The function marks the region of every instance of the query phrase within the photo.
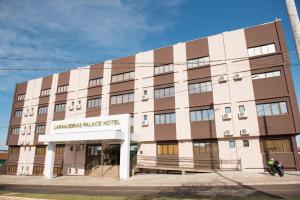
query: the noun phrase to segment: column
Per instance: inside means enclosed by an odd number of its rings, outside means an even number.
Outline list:
[[[49,142],[47,148],[46,156],[45,160],[44,169],[44,177],[45,179],[49,179],[53,178],[53,169],[54,163],[55,149],[55,145],[57,145],[53,142]]]
[[[129,178],[130,162],[130,115],[128,115],[127,118],[126,122],[122,131],[123,136],[123,140],[121,141],[120,154],[120,170],[119,175],[120,179],[125,180],[126,180]]]

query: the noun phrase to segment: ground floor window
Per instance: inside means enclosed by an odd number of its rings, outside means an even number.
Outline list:
[[[214,154],[219,152],[218,147],[218,142],[216,141],[194,141],[193,144],[193,150],[194,154]]]
[[[6,170],[10,173],[16,173],[17,171],[17,165],[8,165],[8,170]]]
[[[35,175],[42,175],[43,173],[44,167],[42,166],[34,166],[33,168],[33,172],[31,172]]]
[[[264,139],[260,140],[260,142],[261,152],[265,153],[276,152],[292,152],[292,147],[290,138],[274,138],[270,139]]]
[[[170,143],[166,144],[157,144],[158,151],[158,155],[178,155],[178,143]]]
[[[53,172],[53,174],[58,176],[62,176],[62,168],[60,167],[54,167]]]

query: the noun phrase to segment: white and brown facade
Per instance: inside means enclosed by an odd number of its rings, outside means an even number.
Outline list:
[[[223,33],[144,52],[94,65],[84,67],[18,84],[16,86],[7,142],[9,146],[8,174],[40,174],[45,161],[45,144],[38,142],[39,134],[48,134],[50,121],[129,113],[132,117],[132,138],[136,138],[134,142],[138,145],[137,156],[137,164],[141,165],[162,166],[223,169],[239,167],[243,170],[263,170],[267,159],[272,158],[281,160],[287,170],[300,170],[295,137],[300,132],[299,113],[281,21],[276,21],[270,23]],[[83,175],[88,160],[86,155],[89,144],[79,151],[70,143],[60,143],[56,147],[54,170],[59,174],[67,174],[66,169],[76,165],[76,173]],[[95,144],[107,145],[100,141],[94,141]]]

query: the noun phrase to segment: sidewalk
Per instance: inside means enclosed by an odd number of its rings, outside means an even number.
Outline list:
[[[267,173],[232,171],[228,172],[202,173],[181,175],[169,174],[140,174],[132,177],[126,181],[100,177],[78,176],[65,176],[53,178],[52,180],[44,180],[42,176],[14,176],[4,175],[0,176],[0,184],[33,185],[55,185],[78,186],[208,186],[241,185],[261,185],[284,184],[300,184],[300,171],[296,172],[286,172],[284,177],[272,176]]]

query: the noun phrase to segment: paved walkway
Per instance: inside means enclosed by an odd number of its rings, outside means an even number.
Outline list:
[[[202,173],[181,175],[169,174],[140,174],[132,177],[126,181],[108,178],[83,176],[65,176],[54,178],[50,180],[44,180],[42,176],[14,176],[4,175],[0,176],[0,184],[31,185],[54,185],[77,186],[205,186],[244,185],[287,184],[300,184],[300,171],[296,172],[286,172],[284,177],[272,176],[267,173],[249,172],[233,171],[235,172]]]

